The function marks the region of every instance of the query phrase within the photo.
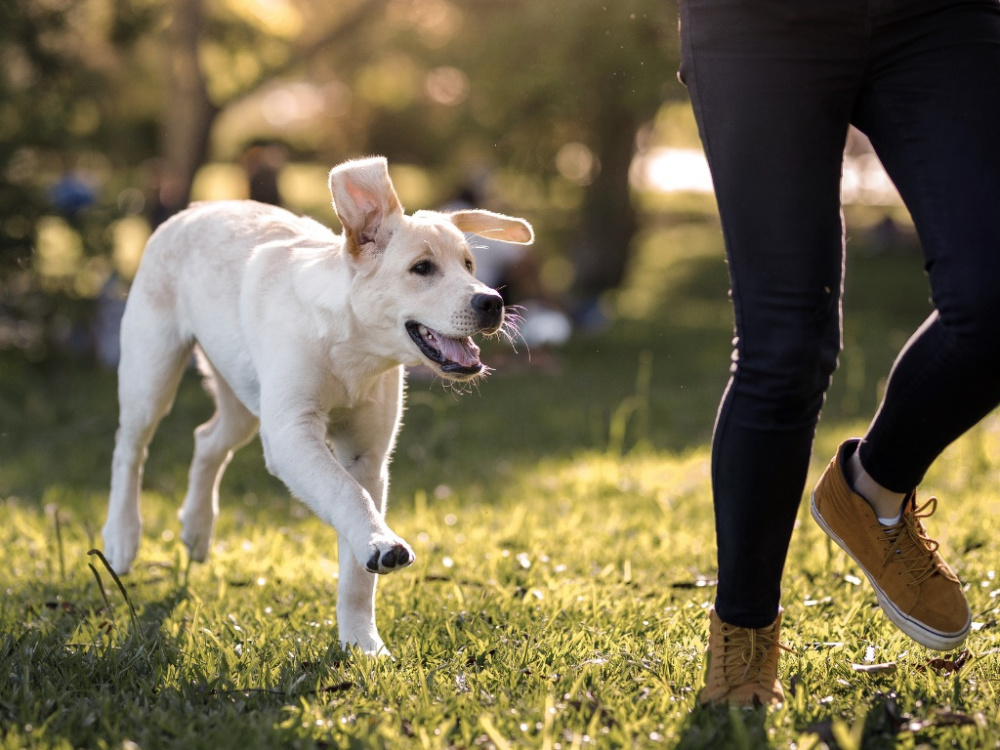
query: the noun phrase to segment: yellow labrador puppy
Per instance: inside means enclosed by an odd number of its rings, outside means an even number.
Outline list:
[[[167,221],[151,237],[128,300],[122,324],[119,375],[120,422],[115,445],[108,516],[103,532],[106,558],[119,574],[130,570],[140,542],[139,493],[148,445],[161,418],[169,411],[185,366],[194,350],[216,403],[215,416],[197,429],[187,493],[180,512],[183,540],[195,561],[206,559],[218,510],[218,484],[234,451],[260,432],[267,468],[340,535],[337,616],[340,642],[371,654],[388,653],[377,629],[374,608],[376,575],[407,567],[415,558],[411,548],[385,522],[388,464],[401,419],[404,365],[425,364],[446,380],[472,380],[485,371],[472,335],[498,333],[506,320],[501,296],[475,279],[473,259],[464,232],[527,245],[534,239],[527,221],[481,210],[403,214],[383,157],[344,162],[330,172],[329,187],[344,234],[276,207],[247,200],[197,204]]]

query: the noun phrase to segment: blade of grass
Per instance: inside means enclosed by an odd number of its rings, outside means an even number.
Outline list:
[[[144,640],[144,635],[141,629],[137,614],[124,586],[119,577],[113,569],[101,551],[95,548],[87,552],[89,556],[97,556],[113,579],[117,586],[128,608],[135,632],[140,638]],[[91,565],[92,570],[94,565]]]

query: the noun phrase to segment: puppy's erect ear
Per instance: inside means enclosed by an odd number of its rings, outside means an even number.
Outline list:
[[[363,252],[383,250],[391,236],[395,222],[403,211],[390,179],[386,160],[381,156],[345,162],[331,170],[329,177],[329,185],[334,208],[344,228],[348,250],[353,256]]]
[[[530,224],[525,220],[479,209],[454,211],[448,215],[453,224],[462,231],[489,238],[517,244],[531,244],[534,240],[533,230]]]

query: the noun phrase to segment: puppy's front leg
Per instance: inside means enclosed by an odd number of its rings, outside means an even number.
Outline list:
[[[337,529],[342,544],[346,541],[358,563],[371,573],[388,573],[410,565],[415,558],[411,547],[389,528],[370,494],[335,459],[325,442],[326,422],[317,409],[297,408],[286,402],[268,409],[262,413],[260,433],[268,470],[280,479],[324,521]]]
[[[354,410],[351,418],[337,426],[330,436],[336,456],[356,481],[368,491],[380,513],[385,514],[389,470],[389,459],[399,422],[402,393],[402,374],[399,369],[386,374],[379,386],[379,392],[377,396]],[[339,551],[339,573],[337,618],[340,641],[344,647],[355,646],[368,654],[390,656],[380,636],[376,622],[375,593],[377,577],[369,574],[356,560],[347,544],[341,544]]]
[[[380,635],[376,622],[375,593],[378,577],[368,572],[356,560],[353,551],[345,544],[340,544],[339,549],[339,574],[336,610],[339,641],[343,648],[355,647],[368,655],[389,657],[391,655]]]

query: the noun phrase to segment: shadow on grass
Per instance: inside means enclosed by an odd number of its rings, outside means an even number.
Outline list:
[[[744,709],[726,706],[702,706],[696,703],[682,728],[680,739],[676,745],[677,750],[703,750],[709,748],[725,748],[735,750],[773,747],[768,741],[766,725],[768,708]]]
[[[901,727],[904,722],[900,719],[894,696],[879,693],[874,696],[871,704],[853,726],[849,727],[843,723],[839,725],[833,720],[812,723],[803,729],[803,733],[815,735],[832,750],[838,750],[843,745],[866,748],[864,750],[890,750],[897,747]]]
[[[336,644],[328,648],[324,658],[311,664],[287,662],[266,682],[249,688],[236,686],[232,678],[184,651],[183,631],[193,625],[185,614],[179,632],[171,633],[166,626],[191,597],[185,584],[169,586],[160,598],[141,603],[134,611],[126,598],[130,613],[124,613],[113,586],[100,593],[104,606],[95,602],[93,578],[87,586],[64,584],[59,600],[38,602],[34,587],[8,588],[4,609],[23,609],[25,626],[15,633],[0,633],[0,684],[5,686],[0,698],[0,739],[29,746],[120,747],[129,740],[145,748],[164,747],[326,747],[322,741],[311,739],[298,721],[289,721],[290,713],[305,696],[351,691],[352,683],[324,684],[344,656]]]
[[[677,750],[706,750],[710,748],[725,748],[733,750],[760,750],[777,747],[768,737],[769,711],[774,710],[766,708],[747,709],[725,706],[704,707],[696,704],[684,723],[680,739],[676,745]],[[877,695],[859,720],[853,727],[831,719],[812,723],[798,729],[802,739],[812,736],[823,746],[836,750],[842,747],[858,747],[867,750],[889,750],[897,746],[901,723],[893,696]]]

